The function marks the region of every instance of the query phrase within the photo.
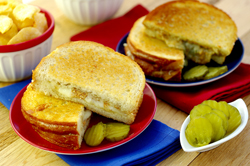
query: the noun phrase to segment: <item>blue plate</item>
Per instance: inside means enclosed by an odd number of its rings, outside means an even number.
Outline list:
[[[223,74],[213,78],[206,80],[197,81],[193,82],[183,82],[185,81],[179,82],[171,82],[165,81],[161,79],[146,76],[146,80],[148,83],[162,86],[175,87],[187,87],[200,85],[212,82],[222,78],[226,76],[235,70],[240,64],[242,60],[244,53],[244,48],[242,43],[240,39],[238,37],[238,39],[235,43],[234,47],[230,55],[226,58],[225,62],[221,65],[216,64],[213,62],[212,62],[206,65],[209,66],[222,66],[227,65],[228,69],[228,71]],[[123,44],[127,42],[126,41],[128,34],[126,34],[119,42],[116,48],[116,51],[125,55],[124,47]]]

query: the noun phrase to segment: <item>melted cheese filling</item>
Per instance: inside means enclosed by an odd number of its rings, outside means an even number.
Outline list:
[[[111,112],[122,115],[120,112],[119,106],[111,105],[112,103],[103,100],[99,97],[93,95],[93,94],[86,92],[82,92],[76,89],[74,89],[70,88],[70,86],[59,84],[54,81],[47,81],[43,80],[41,84],[42,84],[44,88],[48,89],[48,91],[52,91],[53,95],[57,95],[61,96],[65,98],[73,98],[75,102],[78,101],[84,105],[92,105],[98,108],[103,109],[106,111]]]
[[[171,47],[183,50],[185,55],[187,58],[192,60],[197,63],[201,64],[205,64],[211,61],[211,59],[212,59],[219,64],[222,64],[224,61],[226,56],[220,54],[218,49],[212,49],[203,47],[197,44],[191,43],[172,36],[166,35],[158,31],[153,31],[149,29],[146,29],[146,34],[152,37],[154,37],[164,41],[169,47]]]

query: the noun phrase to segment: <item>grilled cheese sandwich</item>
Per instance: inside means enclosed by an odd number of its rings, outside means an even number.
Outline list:
[[[183,50],[186,57],[187,58],[195,62],[200,64],[204,64],[209,63],[211,59],[220,64],[224,62],[226,57],[230,54],[234,46],[234,44],[237,39],[237,28],[233,20],[226,13],[219,9],[211,5],[197,1],[183,0],[185,1],[171,1],[159,6],[150,12],[146,17],[143,23],[146,27],[145,33],[150,36],[161,40],[165,42],[167,46]]]
[[[129,58],[109,48],[97,43],[88,41],[79,41],[63,44],[65,45],[60,46],[50,54],[42,59],[39,64],[33,72],[32,79],[33,86],[35,90],[42,92],[46,95],[82,104],[88,109],[105,117],[129,124],[133,123],[143,99],[143,92],[145,85],[145,76],[139,65]]]

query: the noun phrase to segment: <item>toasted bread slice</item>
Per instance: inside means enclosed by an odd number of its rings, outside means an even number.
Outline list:
[[[79,41],[67,43],[59,47],[50,54],[41,60],[39,64],[33,72],[32,78],[34,87],[37,90],[54,97],[83,104],[88,109],[105,117],[129,124],[133,123],[143,99],[143,92],[145,85],[145,76],[142,70],[138,64],[126,56],[116,52],[113,50],[98,43],[86,41]]]
[[[92,112],[88,110],[85,110],[83,105],[59,99],[54,98],[49,96],[45,96],[42,92],[35,91],[32,87],[32,82],[27,88],[27,90],[25,91],[21,101],[21,110],[25,118],[28,122],[32,124],[32,126],[39,135],[50,142],[57,145],[68,148],[75,149],[79,149],[81,146],[82,140],[86,129],[90,121]]]
[[[227,56],[230,54],[234,46],[234,44],[237,38],[237,28],[233,20],[226,13],[219,9],[211,5],[197,1],[181,0],[183,1],[171,1],[159,6],[150,12],[145,19],[143,23],[146,27],[146,31],[147,35],[163,40],[170,47],[176,48],[184,50],[185,56],[190,59],[197,63],[204,64],[210,62],[211,59],[215,60],[217,63],[222,64]]]
[[[130,57],[139,64],[142,68],[145,74],[146,75],[155,77],[162,78],[167,81],[181,81],[181,75],[184,64],[184,55],[183,51],[176,49],[168,47],[163,41],[150,37],[145,34],[145,27],[142,23],[145,17],[145,15],[136,21],[133,26],[127,38],[127,43],[125,46],[125,51],[126,55]]]

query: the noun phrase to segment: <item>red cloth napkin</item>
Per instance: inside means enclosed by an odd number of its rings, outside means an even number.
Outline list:
[[[71,37],[71,41],[85,40],[90,41],[94,41],[102,44],[111,48],[115,49],[119,41],[125,34],[129,32],[133,25],[136,20],[141,17],[147,14],[148,14],[148,10],[142,6],[141,5],[137,5],[124,15],[120,17],[106,21],[106,22],[99,24],[87,30],[75,35],[75,36]]]
[[[229,102],[246,95],[250,93],[250,65],[241,63],[237,69],[233,72],[227,76],[219,80],[212,83],[207,84],[193,87],[183,88],[163,87],[161,86],[151,85],[157,97],[177,108],[188,113],[189,113],[194,106],[200,103],[205,100],[209,99],[213,99],[219,101],[223,100]],[[94,41],[115,49],[117,45],[120,40],[132,27],[134,22],[140,17],[147,14],[149,11],[140,5],[137,5],[127,13],[123,16],[105,22],[95,26],[72,37],[71,39],[72,41],[83,40]]]
[[[203,101],[208,99],[212,99],[218,101],[225,101],[230,102],[242,97],[250,93],[250,65],[248,64],[241,63],[237,69],[230,74],[225,77],[221,79],[211,83],[193,87],[179,88],[162,87],[153,85],[151,85],[157,97],[161,99],[183,111],[190,113],[191,109],[196,105],[201,103]]]

